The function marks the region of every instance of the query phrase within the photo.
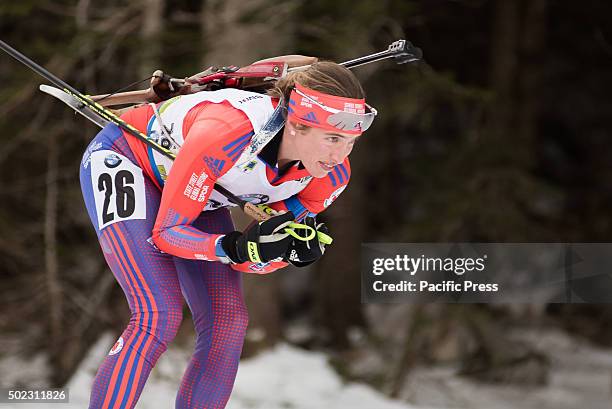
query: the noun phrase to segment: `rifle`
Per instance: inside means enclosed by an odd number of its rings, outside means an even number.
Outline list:
[[[319,60],[315,57],[311,57],[300,55],[286,55],[260,60],[242,68],[234,66],[224,67],[210,67],[204,71],[183,79],[174,78],[160,70],[156,70],[151,77],[149,89],[117,93],[95,95],[90,98],[103,106],[111,106],[141,103],[157,103],[175,96],[189,94],[206,90],[214,90],[224,88],[237,88],[259,92],[263,92],[273,86],[274,82],[292,72],[304,70]],[[405,40],[398,40],[389,45],[386,50],[344,62],[339,64],[349,69],[381,60],[392,58],[399,64],[414,62],[422,60],[422,51]]]

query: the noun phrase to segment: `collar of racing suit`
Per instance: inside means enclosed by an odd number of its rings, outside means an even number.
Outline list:
[[[279,131],[273,138],[261,151],[258,156],[267,164],[273,168],[277,168],[278,154],[280,148],[280,144],[282,140],[282,136],[284,131],[284,127],[279,130]],[[297,161],[292,161],[279,168],[278,169],[278,175],[279,177],[283,175],[297,163],[298,163],[298,169],[305,169],[302,163],[296,160]]]

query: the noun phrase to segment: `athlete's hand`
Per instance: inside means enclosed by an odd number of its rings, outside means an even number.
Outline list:
[[[324,223],[317,224],[315,217],[307,217],[301,222],[315,230],[315,233],[312,239],[306,241],[293,238],[288,248],[285,259],[295,266],[299,267],[303,267],[313,263],[320,258],[324,254],[326,245],[321,240],[322,235],[319,232],[329,236],[329,230]],[[295,232],[303,237],[308,237],[309,231],[301,229],[296,229]]]
[[[185,93],[187,87],[184,80],[171,77],[160,70],[156,70],[153,74],[150,81],[150,87],[158,98],[162,101],[167,100],[175,96]]]
[[[287,252],[288,247],[293,238],[284,230],[294,221],[294,216],[292,212],[287,212],[280,215],[275,216],[265,221],[252,224],[242,233],[236,231],[228,234],[221,239],[221,245],[224,251],[232,262],[237,263],[252,262],[256,263],[265,262],[284,256]]]

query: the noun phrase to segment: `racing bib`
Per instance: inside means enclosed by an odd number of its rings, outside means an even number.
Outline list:
[[[143,171],[126,157],[111,150],[102,150],[91,153],[91,176],[99,231],[113,223],[129,220],[146,218],[146,201]]]

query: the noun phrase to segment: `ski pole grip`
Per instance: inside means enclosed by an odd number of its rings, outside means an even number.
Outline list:
[[[254,219],[260,222],[270,219],[272,216],[259,207],[249,202],[245,202],[244,205],[240,205],[245,213]]]

